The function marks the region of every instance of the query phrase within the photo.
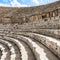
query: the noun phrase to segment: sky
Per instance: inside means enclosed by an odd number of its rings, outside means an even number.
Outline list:
[[[37,6],[46,4],[51,3],[59,0],[0,0],[0,6],[4,6],[11,7],[26,7]]]

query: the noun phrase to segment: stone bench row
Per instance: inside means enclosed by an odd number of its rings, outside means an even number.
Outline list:
[[[9,56],[8,58],[9,54],[9,51],[8,51],[6,46],[4,44],[0,43],[0,50],[2,51],[2,55],[0,60],[4,60],[8,60]],[[7,58],[8,59],[6,59],[6,58]]]
[[[29,29],[34,28],[39,28],[43,29],[41,28],[48,29],[56,29],[60,28],[60,20],[52,20],[48,21],[50,20],[46,21],[41,20],[40,22],[35,22],[37,23],[32,22],[34,23],[30,22],[32,23],[28,23],[21,25],[20,25],[15,26],[21,29],[28,29],[31,28]]]
[[[50,37],[42,35],[35,33],[21,33],[20,35],[28,36],[35,39],[43,44],[51,50],[54,54],[60,58],[60,41],[57,39]]]
[[[18,29],[16,28],[24,29],[28,28],[27,29],[31,28],[29,29],[34,28],[39,28],[43,29],[41,28],[52,29],[59,29],[60,27],[60,20],[59,19],[57,20],[52,20],[44,21],[42,20],[34,23],[34,21],[32,24],[32,22],[20,25],[16,23],[17,24],[4,24],[6,25],[0,24],[0,29],[16,29],[14,28]]]
[[[0,39],[0,42],[6,45],[6,47],[7,45],[11,54],[11,56],[9,56],[11,60],[15,59],[13,60],[15,60],[16,56],[15,49],[11,43],[5,40]]]
[[[4,40],[5,39],[8,41],[10,41],[14,43],[18,46],[19,50],[21,53],[20,59],[21,58],[23,60],[28,60],[28,58],[27,51],[26,51],[24,46],[22,45],[24,44],[22,44],[16,39],[11,38],[6,36],[4,36]]]
[[[17,29],[15,32],[15,34],[18,34],[26,32],[33,32],[38,33],[44,35],[49,36],[60,39],[60,29],[28,29],[27,31],[27,29],[23,31],[24,30]]]
[[[30,42],[29,43],[29,39],[22,36],[19,36],[17,34],[17,38],[19,37],[20,39],[21,40],[22,40],[26,42],[27,44],[28,42],[28,44],[31,48],[36,56],[37,60],[41,59],[40,58],[38,52],[35,50],[37,47],[35,49],[34,45],[32,48],[33,43],[32,42],[34,41]],[[14,39],[9,37],[4,37],[4,39],[6,39],[8,41],[12,41],[17,44],[19,43],[16,43],[16,42],[18,39]],[[28,33],[27,35],[29,36],[31,34]],[[46,56],[45,58],[47,59]],[[12,37],[13,37],[13,36],[12,35]],[[26,40],[27,41],[25,41],[25,40]],[[40,49],[41,49],[41,48],[40,47]],[[40,52],[40,54],[41,54],[41,53]],[[39,58],[38,59],[38,57],[39,57]],[[15,40],[16,40],[16,41],[15,41]]]
[[[4,36],[4,39],[6,39],[6,40],[11,41],[17,44],[17,45],[21,51],[20,52],[21,52],[21,56],[20,57],[22,58],[22,60],[35,60],[36,59],[32,51],[29,46],[27,47],[26,45],[23,44],[23,43],[25,43],[26,44],[25,42],[18,39],[12,38],[13,36],[11,36],[9,35],[9,36]],[[23,42],[22,45],[21,42]],[[32,53],[33,55],[30,54]],[[30,50],[29,49],[30,49]],[[31,51],[31,52],[30,51]],[[30,52],[30,53],[29,52]],[[32,57],[33,56],[33,57]]]
[[[60,39],[60,29],[40,29],[36,32],[47,36],[49,36]]]
[[[20,35],[16,35],[14,36],[12,37],[13,36],[9,36],[11,37],[15,39],[21,40],[27,43],[31,48],[36,58],[36,60],[40,60],[44,59],[47,60],[51,60],[49,59],[53,60],[53,58],[50,58],[52,54],[51,52],[49,56],[50,57],[46,56],[47,54],[47,52],[43,51],[46,49],[47,51],[46,47],[45,49],[37,44],[32,38],[27,37]],[[56,59],[57,60],[55,55],[55,58],[53,54],[54,60]],[[43,57],[45,58],[42,58]]]

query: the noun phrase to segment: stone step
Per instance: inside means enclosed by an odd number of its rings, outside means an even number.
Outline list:
[[[19,47],[21,54],[21,59],[24,60],[28,60],[28,57],[27,52],[24,46],[22,45],[24,44],[22,44],[16,39],[11,38],[6,36],[4,36],[4,40],[5,39],[9,41],[12,41],[14,43]]]
[[[23,30],[19,29],[15,29],[15,34],[20,34],[26,32],[33,32],[37,33],[48,36],[53,37],[59,39],[60,39],[60,29],[39,29],[41,28],[37,29],[32,29],[34,28],[30,29]]]
[[[9,47],[11,54],[10,59],[13,60],[13,59],[16,60],[18,57],[18,60],[20,60],[20,56],[18,47],[16,46],[17,45],[9,41],[0,39],[0,42],[4,43]]]
[[[40,59],[51,60],[60,60],[52,53],[50,51],[50,50],[45,47],[47,51],[46,53],[44,50],[45,50],[45,49],[41,47],[37,44],[35,43],[37,42],[33,41],[33,39],[19,35],[15,36],[14,38],[13,37],[11,38],[15,39],[21,40],[27,43],[31,48],[36,58],[36,60],[42,60]],[[50,52],[50,53],[49,57],[45,55],[47,55],[47,52],[49,52]],[[51,59],[51,55],[53,56]],[[45,58],[42,58],[43,57]],[[53,58],[54,56],[54,59]]]
[[[38,41],[45,45],[47,47],[56,55],[60,58],[60,40],[58,39],[57,39],[43,35],[35,33],[25,33],[27,32],[20,34],[21,35],[27,36],[33,38]]]
[[[12,36],[4,36],[3,39],[5,39],[5,40],[10,41],[14,43],[18,46],[19,49],[21,50],[21,55],[22,55],[21,57],[21,59],[25,60],[24,59],[27,59],[28,60],[29,58],[28,54],[27,54],[28,53],[27,50],[24,45],[21,43],[22,40],[24,42],[27,43],[28,46],[30,46],[31,49],[33,52],[37,60],[43,59],[41,58],[42,57],[42,54],[37,51],[39,49],[39,51],[41,50],[41,52],[43,52],[43,54],[46,60],[48,59],[50,59],[50,60],[59,60],[60,57],[60,54],[59,51],[60,51],[60,45],[59,45],[60,43],[59,43],[59,40],[55,39],[51,37],[45,36],[44,35],[38,34],[37,33],[26,33],[26,32],[21,34],[13,35]],[[41,48],[39,44],[37,44],[38,42],[41,42],[43,44],[44,44],[46,49],[47,49],[47,52],[44,52],[44,51],[46,51],[44,48],[42,49],[42,47]],[[21,49],[22,48],[22,45],[23,45],[24,48],[23,49],[25,48],[25,50],[24,51],[27,52],[27,53],[26,52],[24,56]],[[48,56],[46,56],[48,51],[50,54],[49,54],[49,57]],[[53,56],[54,57],[54,59],[50,57]],[[50,50],[51,50],[53,53],[50,52]],[[58,56],[59,58],[55,57]],[[23,35],[22,37],[21,35]],[[21,46],[20,44],[22,44]],[[48,49],[46,47],[48,47]],[[45,56],[44,54],[46,54]],[[24,57],[26,55],[26,57]],[[18,43],[18,42],[20,42]],[[56,54],[54,55],[54,54]],[[55,56],[55,55],[57,55]],[[34,40],[35,39],[35,40]],[[36,43],[37,42],[37,43]],[[18,45],[17,44],[18,44]],[[43,46],[44,47],[44,46]],[[36,50],[37,49],[37,50]],[[50,50],[49,49],[50,49]],[[53,54],[54,53],[54,54]],[[28,56],[28,57],[27,56]],[[41,57],[40,56],[41,56]],[[24,57],[24,58],[23,57]]]
[[[60,40],[58,39],[53,38],[51,37],[38,34],[32,33],[33,34],[35,39],[39,41],[46,46],[53,52],[60,58]]]
[[[25,48],[27,52],[28,56],[28,60],[36,60],[36,58],[33,52],[28,44],[23,41],[19,40],[23,45]]]
[[[36,30],[32,32],[34,32],[39,33],[44,35],[49,36],[56,38],[60,38],[60,29],[34,29]]]
[[[0,60],[8,60],[9,58],[9,50],[8,49],[4,44],[0,43],[0,48],[2,51],[2,55]]]
[[[2,50],[0,48],[0,60],[2,55]]]

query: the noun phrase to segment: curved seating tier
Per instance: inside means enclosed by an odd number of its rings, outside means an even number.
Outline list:
[[[10,39],[16,39],[20,41],[20,40],[26,42],[31,48],[36,58],[36,60],[45,59],[48,60],[49,59],[49,60],[51,59],[51,60],[55,60],[55,59],[57,60],[57,59],[56,59],[57,57],[52,52],[50,52],[49,56],[47,56],[48,55],[47,52],[44,52],[47,50],[49,52],[50,50],[48,49],[45,46],[46,50],[40,46],[36,42],[39,42],[34,40],[34,39],[20,35],[16,35],[12,37],[12,36],[8,36],[7,38],[10,38]],[[53,56],[54,57],[54,59],[50,57]],[[44,58],[42,58],[44,56]],[[41,44],[41,43],[38,43]],[[6,38],[6,37],[5,37]],[[44,45],[43,45],[44,46]],[[58,60],[59,60],[59,59]]]
[[[0,43],[1,49],[0,47],[1,53],[3,55],[0,56],[1,58],[1,60],[3,59],[4,60],[59,60],[60,58],[60,40],[59,42],[60,34],[60,30],[56,29],[55,30],[53,29],[43,29],[31,28],[33,29],[27,28],[26,30],[26,28],[23,30],[22,31],[23,28],[22,26],[22,29],[20,29],[19,27],[21,26],[17,26],[18,28],[13,27],[15,26],[13,25],[7,25],[9,26],[5,25],[6,26],[2,25],[4,26],[0,27],[1,28],[0,31]],[[7,53],[6,52],[2,52],[6,49]],[[5,57],[6,58],[2,58],[4,55]],[[36,26],[38,26],[37,24]]]
[[[24,32],[26,33],[21,33],[16,35],[16,36],[21,35],[29,37],[34,39],[40,42],[50,49],[52,52],[60,58],[60,43],[59,39],[57,39],[50,37],[39,34],[35,33],[30,33]]]

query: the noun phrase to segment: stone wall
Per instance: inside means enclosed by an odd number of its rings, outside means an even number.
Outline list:
[[[40,14],[38,13],[34,15],[34,14],[30,16],[30,20],[35,21],[40,21],[45,20],[43,21],[54,20],[58,19],[60,18],[56,16],[60,16],[60,9],[56,9],[56,10],[48,12],[45,12]]]

